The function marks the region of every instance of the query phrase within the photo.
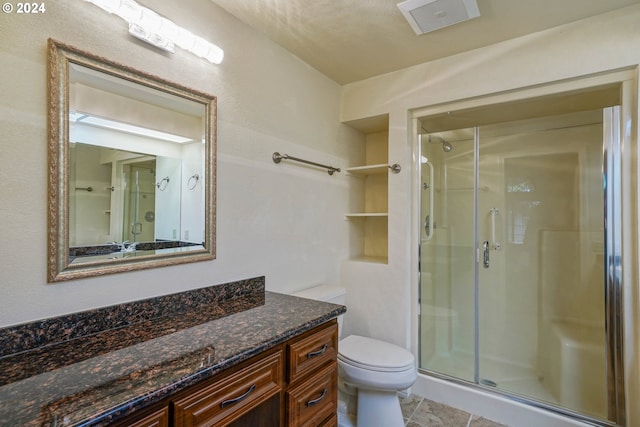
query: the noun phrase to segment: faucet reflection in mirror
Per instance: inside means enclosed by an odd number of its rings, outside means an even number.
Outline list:
[[[49,282],[215,258],[215,140],[216,98],[181,86],[50,40],[50,97],[49,126],[50,130],[49,253]],[[202,177],[202,185],[192,189],[187,178],[195,174]]]
[[[174,44],[195,54],[215,64],[220,64],[225,56],[221,48],[195,35],[166,18],[143,6],[132,0],[85,0],[112,14],[119,16],[129,24],[129,33],[135,37],[171,53],[174,53]]]

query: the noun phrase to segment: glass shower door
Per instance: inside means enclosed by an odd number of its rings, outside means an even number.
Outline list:
[[[478,185],[484,190],[478,192],[478,242],[482,256],[478,276],[478,382],[484,386],[569,409],[596,418],[607,419],[605,304],[604,297],[604,238],[603,131],[602,110],[592,111],[479,127]]]
[[[605,135],[610,127],[606,120],[616,108],[607,108],[438,132],[420,134],[420,320],[420,369],[500,393],[600,420],[616,420],[616,390],[607,391],[612,375],[611,334],[604,329],[613,317],[606,310],[605,294],[611,288],[606,280],[607,262],[617,257],[607,253],[607,239],[613,238],[610,230],[606,230],[605,199],[617,192],[603,167],[613,144]]]
[[[122,240],[130,242],[150,242],[155,240],[155,229],[154,225],[155,215],[155,191],[156,187],[155,180],[155,159],[151,160],[138,161],[125,164],[123,168],[124,172],[125,185],[123,209],[123,221]]]

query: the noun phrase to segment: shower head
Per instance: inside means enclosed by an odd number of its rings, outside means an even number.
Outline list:
[[[435,136],[429,135],[428,142],[430,143],[434,142],[441,143],[443,152],[447,153],[453,150],[453,146],[448,142],[442,138],[438,136]]]

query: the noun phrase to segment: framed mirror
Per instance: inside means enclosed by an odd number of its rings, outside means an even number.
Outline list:
[[[162,79],[50,39],[48,47],[49,63],[48,85],[49,93],[48,117],[49,137],[48,241],[48,281],[53,282],[211,259],[215,259],[216,141],[216,97]]]

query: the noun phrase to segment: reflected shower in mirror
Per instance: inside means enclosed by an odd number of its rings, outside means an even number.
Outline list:
[[[49,49],[51,71],[49,124],[50,135],[49,248],[49,282],[215,258],[215,138],[216,98],[50,40]]]

